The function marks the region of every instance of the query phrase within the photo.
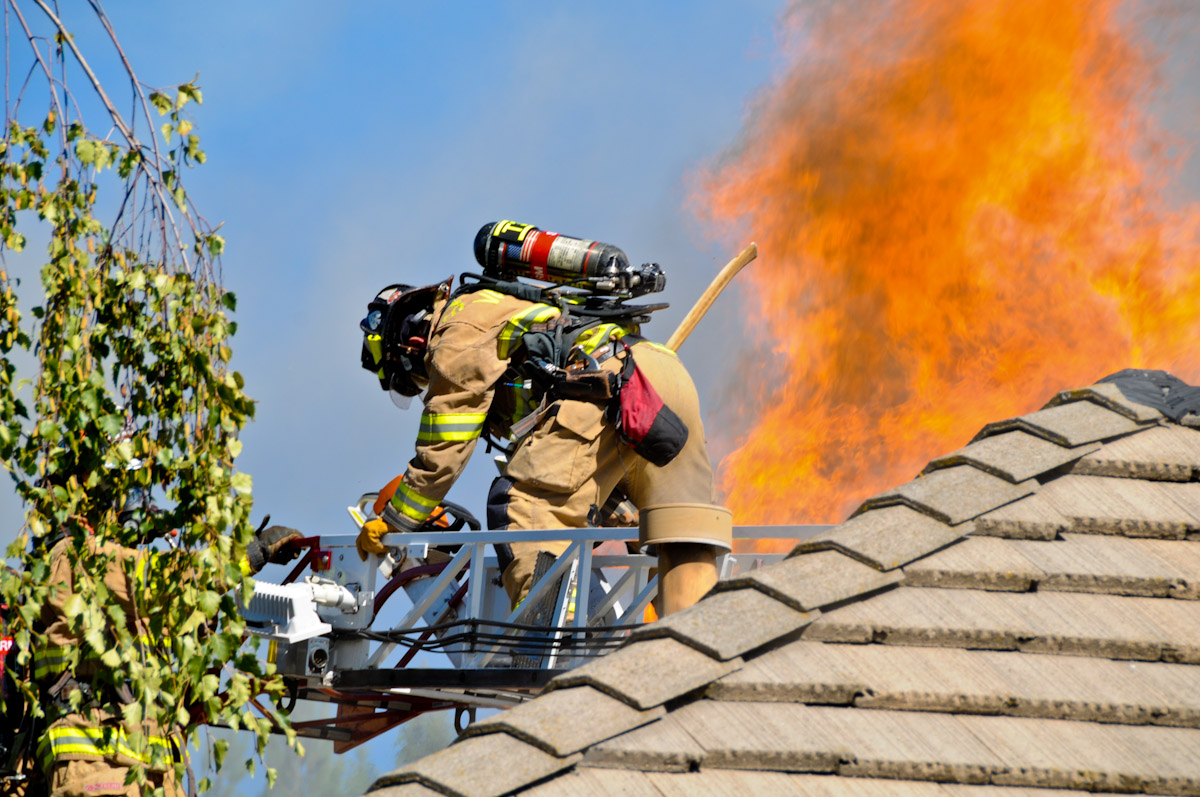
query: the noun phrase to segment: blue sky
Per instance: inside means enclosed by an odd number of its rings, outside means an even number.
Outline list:
[[[780,2],[432,3],[364,2],[334,3],[290,2],[155,3],[109,2],[105,7],[141,80],[166,87],[198,77],[206,102],[194,115],[209,162],[186,177],[193,200],[226,237],[225,285],[239,296],[234,362],[258,404],[258,418],[245,430],[239,467],[253,475],[257,511],[310,534],[350,532],[345,506],[400,472],[411,455],[419,408],[399,413],[360,364],[358,322],[373,292],[389,282],[428,283],[475,267],[470,245],[481,224],[507,217],[621,246],[635,262],[660,261],[669,275],[665,310],[646,331],[664,340],[718,269],[745,241],[718,240],[695,221],[685,202],[691,176],[736,141],[748,101],[779,65],[774,36]],[[735,356],[739,306],[735,292],[723,299],[682,352],[708,406],[715,407],[730,388],[723,380],[723,358]],[[88,11],[79,4],[63,5],[64,20],[105,81],[119,80]],[[493,466],[481,451],[450,497],[481,513]],[[0,542],[7,544],[21,524],[21,510],[10,490],[0,489]],[[371,761],[390,767],[393,742],[375,744]]]

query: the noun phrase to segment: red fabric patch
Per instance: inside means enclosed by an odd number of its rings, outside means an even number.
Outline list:
[[[640,369],[635,366],[632,375],[621,388],[621,426],[626,437],[636,444],[645,439],[663,406],[661,398],[644,376]]]

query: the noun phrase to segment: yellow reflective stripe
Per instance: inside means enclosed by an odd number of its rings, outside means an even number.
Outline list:
[[[480,434],[486,419],[486,413],[423,413],[417,439],[418,443],[430,443],[450,441],[464,441],[476,439]]]
[[[607,323],[585,331],[578,336],[575,343],[582,348],[584,352],[590,355],[594,353],[596,349],[612,340],[616,340],[628,334],[628,330],[616,324]]]
[[[71,754],[93,755],[104,757],[120,754],[146,764],[152,763],[152,748],[160,747],[166,756],[171,756],[171,744],[165,737],[150,735],[140,737],[148,741],[149,748],[145,751],[137,751],[129,746],[129,739],[124,728],[91,728],[62,727],[49,729],[39,746],[44,757],[48,745],[50,755],[55,757]]]
[[[390,503],[392,507],[406,516],[418,522],[423,522],[438,505],[438,500],[428,498],[415,491],[402,481],[398,487]]]
[[[532,381],[527,379],[514,382],[508,384],[512,397],[514,410],[509,424],[514,426],[533,411],[536,407],[532,399]]]
[[[68,647],[50,646],[34,653],[33,660],[33,676],[35,680],[44,680],[47,676],[60,674],[68,667],[67,653],[68,655]]]
[[[553,306],[542,304],[537,304],[532,307],[515,315],[507,322],[498,339],[498,355],[500,359],[508,359],[512,352],[519,343],[521,338],[534,324],[543,323],[559,314],[559,310]]]
[[[368,349],[372,356],[374,361],[377,365],[381,364],[383,359],[381,336],[373,334],[368,334],[365,341]]]

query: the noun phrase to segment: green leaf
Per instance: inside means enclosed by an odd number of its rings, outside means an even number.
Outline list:
[[[152,92],[149,97],[150,102],[158,111],[160,115],[164,115],[172,109],[172,101],[160,92]]]
[[[230,291],[226,291],[221,298],[222,304],[231,311],[236,311],[237,301],[236,295]],[[210,237],[220,238],[220,236],[210,236]],[[222,248],[223,246],[223,239],[222,241]]]
[[[231,486],[236,492],[244,494],[250,494],[252,487],[252,478],[250,474],[242,472],[238,472],[233,475],[230,481]]]
[[[198,604],[201,611],[208,616],[215,616],[219,606],[220,598],[219,594],[210,590],[205,590],[199,595]]]
[[[69,596],[63,605],[63,611],[69,619],[73,619],[82,613],[84,606],[84,602],[82,596],[76,593]]]
[[[84,138],[76,144],[75,153],[80,162],[85,165],[90,165],[95,159],[96,146],[92,140]]]

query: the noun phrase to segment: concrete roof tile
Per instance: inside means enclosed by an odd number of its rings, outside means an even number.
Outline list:
[[[1150,406],[1128,400],[1114,383],[1098,383],[1087,387],[1063,391],[1057,394],[1046,406],[1047,408],[1082,400],[1087,400],[1119,413],[1139,423],[1152,423],[1165,418],[1160,411]]]
[[[907,781],[815,774],[708,769],[693,773],[652,773],[648,778],[664,797],[756,797],[763,795],[793,797],[1083,797],[1087,792],[934,783],[926,781]]]
[[[530,797],[548,797],[566,794],[576,797],[662,797],[662,792],[653,784],[653,775],[629,770],[601,770],[585,767],[579,767],[521,793]]]
[[[703,750],[683,725],[672,719],[673,713],[662,720],[598,744],[587,749],[580,766],[619,769],[633,769],[646,771],[687,772],[705,755]]]
[[[1015,430],[1025,431],[1065,447],[1072,447],[1129,434],[1141,428],[1138,423],[1120,414],[1090,401],[1077,401],[1044,409],[1012,419],[989,424],[976,436],[977,440]]]
[[[649,776],[651,782],[663,797],[756,797],[760,795],[770,795],[782,797],[811,797],[814,793],[795,780],[796,775],[777,772],[760,772],[740,770],[705,769],[694,773],[655,773]],[[852,791],[843,793],[848,797],[856,793]]]
[[[884,573],[836,551],[828,550],[800,554],[741,576],[719,582],[714,589],[718,591],[736,590],[753,587],[801,612],[809,612],[824,606],[892,586],[901,580],[902,574],[898,571]]]
[[[739,671],[714,683],[705,694],[709,699],[766,702],[790,702],[959,713],[975,713],[1200,728],[1200,668],[1170,663],[1115,661],[1082,657],[946,648],[830,644],[800,640],[756,658]]]
[[[370,788],[377,789],[413,781],[453,794],[469,797],[493,797],[533,783],[572,766],[581,758],[577,755],[559,759],[506,734],[491,734],[465,740],[379,777]]]
[[[793,553],[826,550],[836,550],[885,571],[894,569],[960,539],[968,530],[964,525],[952,526],[901,504],[868,511],[855,516],[831,530],[800,543]]]
[[[400,785],[383,787],[379,789],[367,792],[372,797],[441,797],[445,792],[435,790],[416,782],[411,782]]]
[[[925,473],[935,470],[959,465],[968,464],[1013,483],[1020,483],[1063,466],[1101,448],[1100,443],[1092,443],[1072,448],[1062,446],[1022,431],[1017,430],[980,439],[957,451],[934,460],[924,469]]]
[[[1066,475],[1046,484],[1038,494],[1054,505],[1062,515],[1069,519],[1068,530],[1072,531],[1142,537],[1182,539],[1190,532],[1200,530],[1200,483],[1153,482],[1134,479],[1092,476]]]
[[[588,685],[641,709],[649,709],[698,688],[740,667],[741,660],[718,661],[674,639],[662,638],[631,642],[617,651],[583,665],[552,680],[546,688],[546,692],[577,686]]]
[[[734,703],[703,700],[682,707],[660,722],[629,735],[671,730],[688,750],[690,767],[698,764],[700,774],[709,768],[827,772],[856,777],[1095,790],[1145,790],[1160,793],[1200,794],[1200,731],[1188,728],[1112,725],[1076,721],[809,706],[786,703]]]
[[[974,520],[973,535],[1002,537],[1010,539],[1027,539],[1052,540],[1069,527],[1070,521],[1043,492],[1047,489],[1043,486],[1042,491],[983,515]]]
[[[569,755],[595,743],[656,720],[665,713],[661,706],[645,711],[640,711],[589,686],[556,690],[539,699],[503,712],[471,725],[462,733],[463,738],[491,733],[506,732],[559,757]]]
[[[642,627],[631,634],[631,639],[647,639],[670,637],[696,648],[707,655],[720,660],[732,659],[797,630],[816,619],[816,612],[802,612],[755,589],[743,588],[711,594],[692,607]]]
[[[1019,541],[1010,542],[1043,573],[1036,579],[1039,590],[1074,591],[1194,600],[1200,598],[1200,543],[1169,540],[1135,539],[1086,534],[1064,534],[1061,540],[1054,543]]]
[[[1001,506],[1010,503],[1034,492],[1036,484],[1031,482],[1016,485],[971,466],[963,465],[933,471],[897,488],[868,499],[854,514],[860,514],[871,509],[896,504],[904,504],[949,524],[958,524]]]
[[[1148,428],[1138,433],[1109,442],[1096,451],[1086,455],[1073,465],[1072,472],[1082,475],[1091,475],[1184,482],[1195,480],[1200,472],[1200,431],[1173,424]]]
[[[910,586],[981,589],[1025,592],[1030,590],[1044,572],[1025,557],[1017,543],[1024,542],[984,536],[974,536],[948,548],[911,563],[904,568],[906,584]],[[1030,544],[1053,545],[1055,543],[1026,543]]]
[[[863,602],[847,604],[823,615],[803,632],[804,639],[845,642],[883,641],[887,643],[1055,653],[1153,661],[1161,659],[1200,664],[1200,619],[1192,602],[1146,598],[1054,592],[1012,593],[902,587]]]
[[[741,703],[700,700],[676,710],[668,719],[684,728],[703,750],[702,767],[819,772],[835,772],[839,764],[840,755],[832,742],[837,729],[831,725],[817,726],[811,723],[814,718],[806,707],[775,703]]]
[[[1155,793],[1200,793],[1200,731],[1147,726],[1100,725],[1091,723],[999,717],[964,717],[960,718],[965,730],[977,738],[1004,761],[1004,766],[993,774],[991,781],[998,784],[1095,790],[1148,791]]]
[[[913,586],[1019,591],[1065,591],[1150,597],[1168,597],[1192,600],[1200,599],[1200,543],[1171,540],[1135,539],[1088,534],[1064,534],[1059,541],[1008,540],[977,536],[905,566],[905,584]]]

